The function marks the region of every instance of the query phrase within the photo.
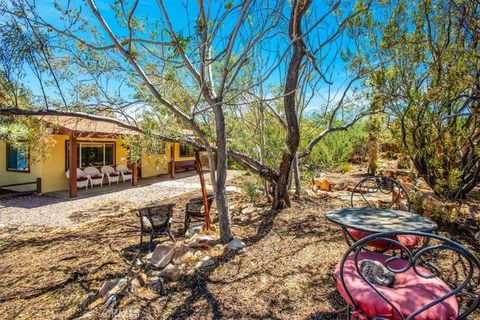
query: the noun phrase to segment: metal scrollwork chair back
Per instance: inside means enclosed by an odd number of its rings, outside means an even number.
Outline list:
[[[408,193],[398,181],[394,179],[382,176],[367,177],[358,182],[352,191],[351,196],[351,207],[364,208],[374,208],[393,209],[405,211],[410,211],[410,201]],[[350,246],[354,242],[359,240],[372,233],[365,232],[350,228],[342,228],[346,242]],[[403,244],[407,244],[410,248],[415,246],[421,242],[420,237],[401,236],[400,240]],[[381,242],[376,242],[371,245],[377,252],[384,252],[396,247],[388,246]]]
[[[413,319],[417,320],[432,319],[464,319],[477,309],[480,302],[479,289],[479,279],[480,263],[476,256],[463,246],[447,238],[433,234],[418,232],[396,231],[374,234],[366,237],[355,243],[348,249],[340,263],[335,267],[334,280],[341,295],[346,301],[348,305],[349,319]],[[372,260],[381,263],[390,274],[394,273],[395,281],[392,287],[388,287],[372,283],[369,278],[361,272],[359,267],[362,260]],[[387,255],[366,250],[368,244],[375,241],[383,241],[391,243],[401,249],[402,255]],[[413,250],[408,248],[394,238],[406,234],[430,239],[429,245]]]
[[[398,181],[391,178],[380,176],[375,176],[362,179],[354,188],[351,195],[351,207],[366,207],[391,209],[395,209],[405,211],[410,211],[410,202],[408,193]]]

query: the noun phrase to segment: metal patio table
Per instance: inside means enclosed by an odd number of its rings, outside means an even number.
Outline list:
[[[413,213],[404,211],[378,208],[344,208],[331,212],[326,215],[327,219],[345,228],[357,229],[358,230],[375,233],[401,230],[406,231],[413,231],[430,232],[435,231],[438,227],[436,223],[429,219],[420,215]]]

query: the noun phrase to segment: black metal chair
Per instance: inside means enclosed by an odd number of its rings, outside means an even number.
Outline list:
[[[169,236],[175,243],[175,239],[170,230],[171,226],[172,219],[173,213],[173,208],[176,204],[170,203],[157,206],[146,207],[139,209],[139,213],[141,229],[140,242],[140,248],[143,244],[143,236],[148,234],[150,238],[149,243],[149,250],[152,251],[153,247],[153,239],[161,235]]]
[[[476,317],[480,316],[478,308],[480,301],[479,277],[480,263],[476,256],[461,245],[447,238],[433,234],[417,232],[396,231],[373,234],[353,244],[344,255],[340,263],[336,265],[333,277],[340,294],[347,303],[348,319],[413,319],[418,320],[435,319],[439,320],[456,319],[465,319],[476,309]],[[389,287],[373,283],[372,278],[364,275],[359,268],[360,262],[366,259],[377,261],[381,263],[387,270],[395,275],[395,281],[393,286]],[[386,255],[376,252],[372,252],[367,249],[370,243],[377,241],[388,242],[400,248],[402,252],[402,258],[398,255]],[[415,250],[411,250],[396,240],[399,235],[413,235],[429,239],[429,245]]]
[[[399,181],[391,178],[380,176],[375,176],[362,179],[354,188],[351,195],[351,207],[364,207],[392,209],[406,211],[410,211],[411,206],[409,196],[407,192],[399,182]]]
[[[351,198],[351,207],[361,207],[391,209],[406,211],[410,212],[410,201],[408,193],[398,181],[389,177],[379,176],[367,177],[359,181],[352,191]],[[343,228],[343,232],[347,243],[350,246],[355,242],[371,234],[370,232],[366,232],[354,229]],[[411,249],[422,241],[419,237],[409,236],[401,236],[399,240]],[[392,249],[380,242],[376,242],[371,245],[379,252],[383,252]]]
[[[189,201],[186,205],[185,212],[184,233],[187,231],[192,221],[205,221],[205,212],[204,208],[203,197],[197,197],[189,200]],[[215,199],[214,195],[209,194],[207,197],[207,202],[209,210],[210,211],[214,199]]]

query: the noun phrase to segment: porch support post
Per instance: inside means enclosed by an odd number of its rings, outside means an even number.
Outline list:
[[[203,174],[203,169],[200,158],[199,153],[196,149],[195,152],[195,161],[197,173],[200,179],[201,188],[204,207],[205,221],[205,230],[209,230],[211,222],[210,217],[208,204],[207,193],[204,175]]]
[[[69,157],[69,197],[72,198],[77,197],[77,138],[73,135],[75,134],[71,133],[69,138],[70,142]]]
[[[170,161],[171,169],[171,178],[174,179],[175,177],[175,143],[171,143],[170,145],[171,163]]]
[[[137,160],[134,160],[132,164],[132,174],[131,185],[133,186],[137,186],[138,182],[138,164]]]

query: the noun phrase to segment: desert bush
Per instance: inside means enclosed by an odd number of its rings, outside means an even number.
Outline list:
[[[350,172],[352,169],[352,165],[350,163],[346,162],[344,162],[337,166],[337,170],[340,172],[345,173]]]
[[[256,181],[245,181],[240,184],[240,188],[249,201],[254,203],[259,201],[261,199],[262,195],[262,187],[260,182]]]
[[[366,135],[363,123],[359,123],[351,127],[348,131],[334,132],[326,137],[315,147],[310,155],[304,159],[302,159],[302,163],[323,170],[329,170],[333,169],[339,165],[350,161],[352,153],[357,149],[363,145],[365,145]]]

